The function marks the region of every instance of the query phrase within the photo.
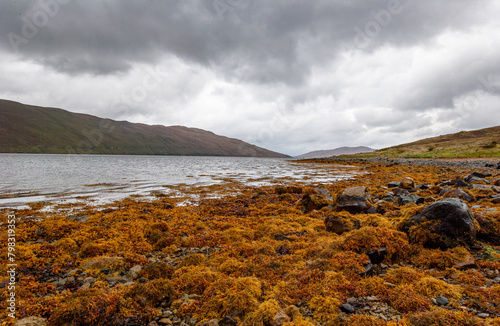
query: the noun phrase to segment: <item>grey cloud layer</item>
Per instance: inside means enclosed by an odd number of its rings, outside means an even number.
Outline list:
[[[64,72],[71,73],[86,72],[98,74],[109,74],[129,69],[134,62],[156,62],[166,52],[200,64],[213,67],[229,77],[265,83],[281,82],[288,83],[299,83],[309,74],[309,65],[334,58],[340,50],[361,44],[366,51],[372,51],[383,44],[405,46],[427,41],[445,28],[468,28],[477,21],[481,1],[455,1],[450,11],[449,1],[422,1],[418,4],[407,0],[377,1],[265,1],[251,0],[229,1],[121,1],[73,0],[66,4],[58,4],[57,14],[49,20],[27,44],[19,44],[19,54]],[[51,4],[57,0],[40,1],[1,1],[0,12],[5,13],[0,21],[0,29],[4,34],[15,33],[21,37],[26,20],[34,24],[44,21],[36,13],[46,8],[39,3]],[[380,37],[368,39],[366,34],[376,32],[369,23],[378,20],[383,24]],[[4,35],[2,45],[4,50],[12,50],[12,43]],[[393,6],[396,13],[389,16],[385,15]],[[228,8],[217,9],[217,3],[225,4]],[[231,9],[232,2],[238,4]]]

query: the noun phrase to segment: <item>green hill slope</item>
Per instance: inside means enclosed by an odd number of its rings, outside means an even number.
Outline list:
[[[434,137],[386,148],[367,154],[361,154],[358,156],[371,157],[381,156],[386,157],[430,158],[477,158],[500,157],[500,126],[470,131],[462,131],[458,133],[451,134]]]
[[[283,157],[288,156],[252,145],[236,139],[217,135],[211,132],[199,129],[176,126],[149,125],[104,119],[86,114],[79,114],[60,109],[32,106],[5,100],[0,100],[0,152],[7,153],[53,153],[110,154],[158,155],[195,155],[228,156]]]

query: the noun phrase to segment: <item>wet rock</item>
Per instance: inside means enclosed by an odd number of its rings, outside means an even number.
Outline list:
[[[449,301],[448,299],[442,296],[438,296],[436,299],[437,304],[440,306],[444,306],[448,305]]]
[[[414,188],[415,186],[415,184],[414,180],[410,177],[404,177],[401,181],[399,187],[402,188]]]
[[[368,256],[372,264],[380,264],[385,258],[387,254],[387,250],[385,248],[381,248],[377,250],[371,250],[366,253]]]
[[[406,196],[410,195],[410,192],[406,189],[400,188],[398,188],[393,191],[394,195],[399,196]]]
[[[362,213],[366,213],[371,206],[367,198],[360,196],[340,195],[337,200],[337,208],[340,210],[344,210],[349,212],[353,214]]]
[[[219,321],[219,326],[236,326],[237,324],[231,317],[227,316],[225,317]]]
[[[327,189],[323,188],[315,188],[315,190],[317,193],[317,195],[325,199],[330,202],[334,200],[333,199],[330,193]]]
[[[369,262],[364,266],[365,268],[365,269],[360,275],[364,277],[365,276],[370,276],[375,274],[375,272],[373,264],[370,262]]]
[[[47,323],[47,319],[41,317],[37,317],[34,316],[30,317],[21,319],[14,323],[14,326],[45,326]]]
[[[337,216],[327,216],[324,221],[326,229],[326,231],[335,233],[340,235],[342,233],[350,231],[350,228],[347,221],[343,220],[341,217]]]
[[[444,196],[446,198],[458,198],[468,202],[471,202],[475,200],[475,198],[471,195],[464,191],[460,189],[455,189],[445,193]]]
[[[398,197],[398,205],[401,206],[402,206],[413,203],[416,204],[420,204],[424,203],[424,198],[421,197],[413,194],[409,195],[402,195]]]
[[[424,232],[430,234],[423,241],[424,246],[432,248],[442,248],[440,249],[451,248],[460,245],[473,245],[476,238],[476,231],[471,213],[468,206],[462,200],[454,198],[449,198],[434,203],[426,207],[421,213],[410,218],[400,229],[408,234],[411,226],[418,225]]]
[[[477,172],[473,172],[464,178],[465,181],[467,182],[471,182],[472,179],[476,178],[481,179],[485,179],[487,177],[491,176],[491,174],[485,174]]]
[[[137,265],[131,268],[130,269],[127,275],[133,280],[137,279],[139,276],[139,274],[142,269],[143,268],[139,265]]]
[[[489,317],[489,314],[487,313],[479,313],[476,315],[480,318],[485,319]]]
[[[68,219],[70,219],[74,221],[84,223],[88,221],[89,217],[86,215],[80,216],[70,215],[69,214]]]
[[[470,268],[475,268],[477,267],[475,259],[471,256],[467,256],[461,261],[456,263],[453,267],[454,268],[461,270],[472,269]]]
[[[156,322],[160,325],[173,325],[173,323],[171,319],[167,318],[162,318]]]
[[[350,304],[349,303],[345,303],[340,306],[341,311],[342,311],[349,314],[355,313],[356,309]]]
[[[347,188],[341,193],[345,195],[356,196],[361,196],[365,197],[367,194],[366,187],[364,186],[360,186],[356,187],[353,187]]]
[[[392,181],[388,183],[388,187],[391,188],[396,188],[400,187],[400,182],[398,181]]]
[[[367,211],[367,214],[377,214],[377,208],[375,206],[371,206]]]
[[[441,183],[440,182],[440,186],[453,186],[462,188],[465,187],[469,186],[470,185],[466,182],[460,179],[455,179],[451,180],[448,180]]]

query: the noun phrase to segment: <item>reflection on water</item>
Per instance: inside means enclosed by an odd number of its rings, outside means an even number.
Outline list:
[[[105,203],[132,195],[148,195],[154,192],[170,193],[168,186],[183,184],[194,186],[203,186],[225,182],[240,182],[246,185],[265,185],[292,181],[310,184],[328,183],[354,175],[357,170],[340,169],[330,164],[323,165],[298,163],[283,159],[263,158],[215,157],[159,156],[68,155],[32,154],[0,154],[0,207],[19,207],[27,203],[44,201],[55,202],[75,202],[85,200],[91,200],[98,203]]]

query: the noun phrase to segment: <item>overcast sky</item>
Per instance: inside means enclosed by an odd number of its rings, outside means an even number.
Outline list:
[[[295,155],[314,150],[363,145],[380,148],[442,134],[500,125],[500,1],[474,0],[392,0],[388,1],[322,0],[186,0],[168,1],[68,0],[12,1],[0,1],[0,98],[36,105],[57,107],[107,118],[152,124],[177,125],[201,128],[287,154]]]

